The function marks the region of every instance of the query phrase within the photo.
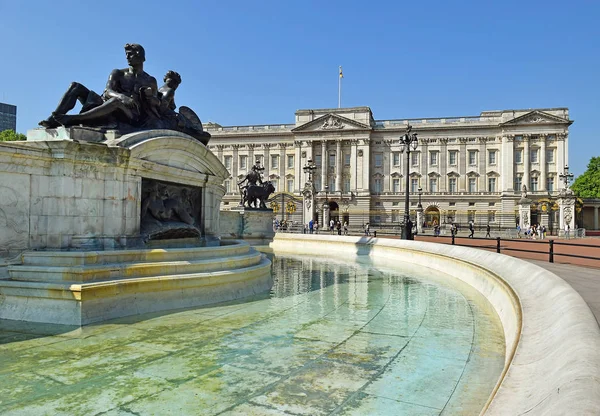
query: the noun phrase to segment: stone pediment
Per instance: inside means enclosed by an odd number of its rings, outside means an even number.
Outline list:
[[[329,113],[314,120],[292,129],[292,132],[318,132],[356,130],[360,130],[371,129],[371,127],[367,125],[345,117]]]
[[[529,125],[552,124],[563,124],[568,125],[572,124],[572,121],[559,117],[553,115],[542,111],[535,110],[530,112],[511,120],[501,124],[501,126]]]

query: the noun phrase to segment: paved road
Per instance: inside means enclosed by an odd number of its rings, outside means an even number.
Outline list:
[[[555,239],[555,262],[551,264],[548,260],[549,239],[539,241],[525,240],[501,240],[501,253],[511,255],[529,261],[554,273],[571,285],[585,300],[600,324],[600,238],[585,238],[575,240]],[[496,250],[497,244],[496,239],[472,239],[461,237],[455,239],[456,244],[475,247],[482,249]],[[416,240],[450,244],[451,239],[449,238],[418,235]],[[596,258],[589,259],[561,256],[560,253],[582,255]],[[535,251],[543,251],[543,253],[536,253],[516,251],[514,249],[523,249]],[[576,246],[569,246],[565,244],[579,244]]]
[[[600,324],[600,270],[593,268],[584,267],[567,264],[559,264],[536,260],[527,260],[554,273],[571,285],[585,300]]]
[[[569,264],[600,269],[600,242],[600,238],[592,237],[593,238],[573,239],[569,240],[563,239],[553,238],[554,244],[554,263]],[[524,259],[532,260],[549,261],[549,256],[550,238],[543,240],[517,239],[501,240],[501,253]],[[479,238],[470,239],[462,236],[455,239],[455,244],[464,246],[468,246],[496,251],[497,243],[495,236],[491,239]],[[430,235],[420,235],[415,238],[420,241],[424,241],[451,244],[451,237],[434,237]],[[589,259],[565,256],[565,254],[591,257]],[[600,276],[600,270],[596,271]]]

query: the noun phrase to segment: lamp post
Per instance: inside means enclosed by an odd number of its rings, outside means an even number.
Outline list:
[[[559,174],[559,179],[563,181],[565,190],[569,188],[570,182],[573,180],[574,176],[573,174],[569,172],[569,168],[568,165],[565,165],[563,173]]]
[[[410,172],[409,168],[410,164],[410,151],[415,151],[418,145],[417,133],[412,133],[412,126],[408,125],[405,134],[399,139],[400,149],[400,153],[406,153],[406,166],[405,173],[406,177],[405,202],[404,223],[402,229],[401,239],[410,240],[414,239],[412,232],[412,223],[409,216],[409,198],[410,178],[409,176]]]
[[[417,230],[418,234],[423,232],[423,209],[421,201],[423,190],[420,186],[417,190],[418,196],[417,214],[416,218],[417,224]]]
[[[315,204],[314,202],[316,190],[314,187],[313,178],[313,174],[317,167],[313,162],[312,159],[309,159],[306,164],[303,168],[304,173],[308,175],[308,178],[303,190],[302,193],[304,197],[303,212],[303,221],[305,225],[311,220],[315,220]]]
[[[323,189],[325,190],[325,201],[322,208],[323,212],[323,227],[329,227],[329,210],[328,193],[328,189],[329,189],[328,185],[324,185]]]

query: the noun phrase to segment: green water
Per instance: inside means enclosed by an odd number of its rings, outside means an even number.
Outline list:
[[[243,301],[203,308],[119,319],[80,329],[0,321],[0,413],[24,415],[304,415],[478,415],[495,384],[504,364],[504,337],[497,317],[483,297],[467,286],[425,270],[408,273],[378,269],[366,264],[344,264],[303,257],[275,257],[272,271],[275,283],[271,293]]]

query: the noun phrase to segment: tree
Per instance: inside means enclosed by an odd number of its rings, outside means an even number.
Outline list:
[[[27,139],[25,135],[20,133],[17,133],[13,130],[5,130],[0,132],[0,141],[22,141],[27,140]]]
[[[592,157],[588,165],[586,172],[579,176],[577,178],[571,187],[576,195],[582,198],[600,198],[600,156],[598,157]]]

